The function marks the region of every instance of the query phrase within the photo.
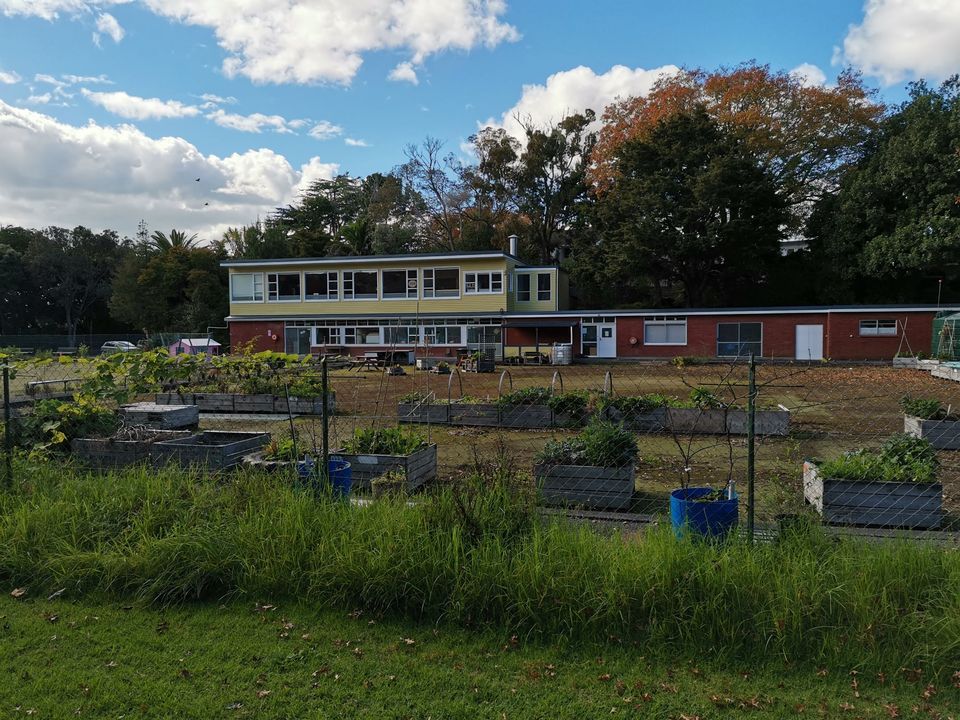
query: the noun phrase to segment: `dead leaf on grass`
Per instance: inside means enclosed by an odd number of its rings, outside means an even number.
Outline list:
[[[259,700],[265,698],[270,695],[272,691],[267,689],[263,689],[256,692],[256,696]]]
[[[23,597],[27,595],[28,588],[24,587],[14,588],[10,594],[13,598],[18,599]]]

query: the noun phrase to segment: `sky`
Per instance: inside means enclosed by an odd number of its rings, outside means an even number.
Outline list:
[[[137,0],[0,0],[0,224],[108,228],[132,237],[141,218],[153,230],[183,229],[212,241],[228,227],[247,224],[292,201],[313,180],[346,172],[358,177],[403,163],[405,146],[430,136],[442,139],[451,152],[464,154],[467,137],[488,124],[516,130],[516,115],[545,123],[589,106],[599,114],[614,98],[645,93],[657,78],[680,67],[713,69],[752,60],[802,75],[807,82],[830,84],[845,67],[857,68],[883,101],[895,104],[906,98],[906,83],[921,78],[936,83],[960,70],[960,0],[808,0],[790,3],[765,0],[631,0]]]

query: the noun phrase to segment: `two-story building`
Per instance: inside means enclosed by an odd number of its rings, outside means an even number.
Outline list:
[[[455,356],[458,350],[491,349],[497,358],[504,356],[504,331],[512,315],[566,311],[569,306],[567,275],[557,267],[526,265],[510,253],[478,252],[227,261],[222,264],[229,269],[230,307],[229,325],[231,345],[252,342],[256,349],[275,349],[298,354],[336,350],[355,355],[373,351],[413,352],[433,356]],[[544,320],[544,346],[557,340],[555,319]],[[574,322],[566,321],[564,341],[574,342]]]
[[[230,315],[227,319],[232,347],[249,344],[256,350],[272,349],[301,354],[329,352],[356,355],[372,352],[455,358],[459,351],[484,349],[499,359],[534,351],[544,353],[555,344],[570,344],[572,357],[622,359],[664,359],[679,356],[733,358],[751,354],[764,358],[801,359],[888,360],[898,353],[932,352],[934,315],[948,308],[919,305],[708,309],[570,310],[567,275],[557,267],[524,264],[512,246],[510,254],[497,251],[292,259],[229,260]]]

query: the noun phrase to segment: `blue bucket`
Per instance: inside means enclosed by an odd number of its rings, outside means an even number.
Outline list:
[[[350,495],[352,483],[352,473],[351,464],[341,458],[334,456],[330,456],[328,463],[328,473],[330,480],[334,497],[340,499],[347,499]]]
[[[735,493],[734,498],[707,502],[698,502],[697,499],[709,495],[715,489],[707,487],[678,488],[671,492],[670,499],[671,524],[677,537],[682,537],[688,532],[704,538],[722,539],[738,524],[738,498]]]

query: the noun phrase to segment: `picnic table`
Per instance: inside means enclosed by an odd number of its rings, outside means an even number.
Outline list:
[[[351,360],[351,370],[361,371],[372,370],[376,371],[381,369],[381,362],[379,356],[375,354],[371,355],[365,355]]]
[[[33,395],[39,390],[62,383],[64,392],[70,389],[70,385],[75,385],[81,382],[81,378],[60,378],[56,379],[31,381],[26,384],[26,391],[28,395]]]

